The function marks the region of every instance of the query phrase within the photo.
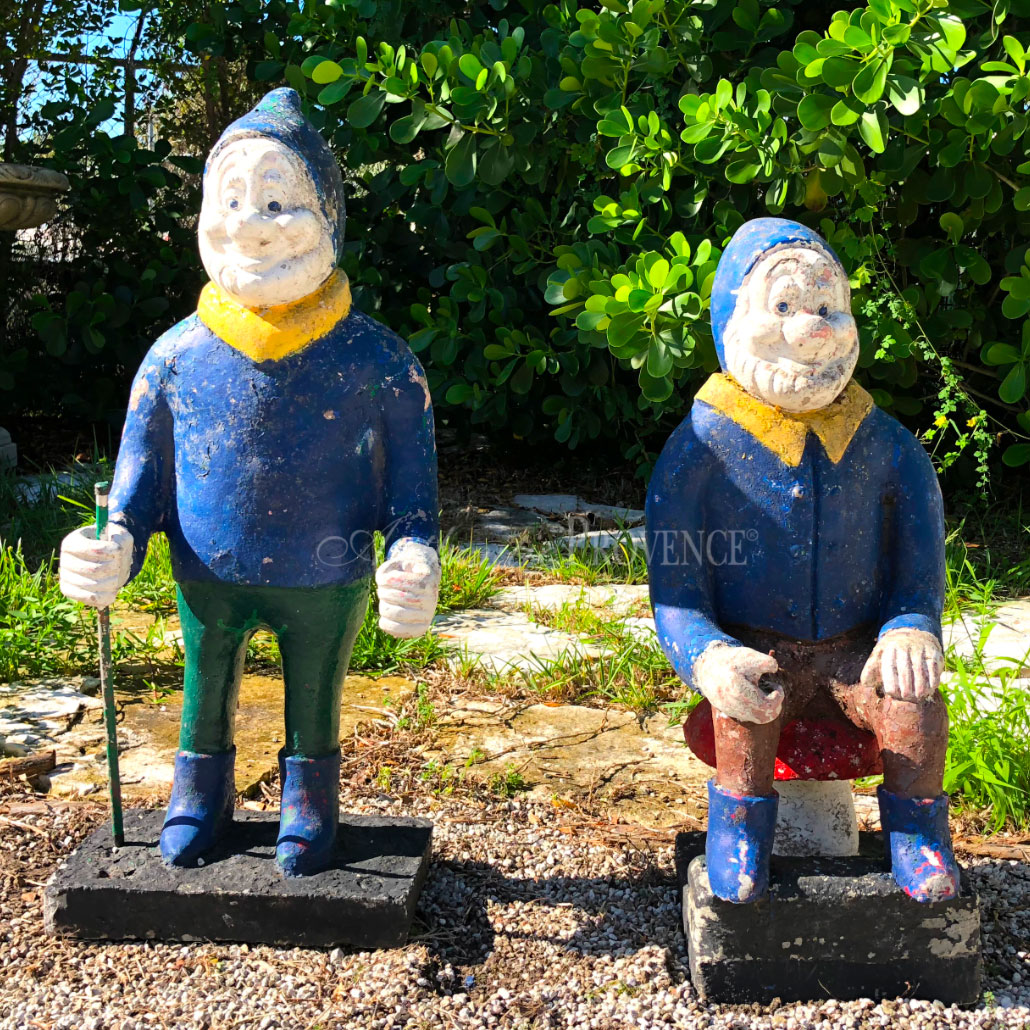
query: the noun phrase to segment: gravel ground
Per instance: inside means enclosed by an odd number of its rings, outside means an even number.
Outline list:
[[[349,810],[429,816],[435,822],[435,854],[409,946],[381,954],[253,947],[243,945],[122,943],[94,946],[47,938],[42,931],[42,888],[54,864],[105,816],[99,805],[46,802],[23,793],[0,796],[0,1028],[212,1028],[519,1028],[587,1027],[608,1030],[657,1027],[794,1028],[962,1027],[1025,1028],[1030,1021],[1030,864],[992,859],[973,859],[969,870],[983,902],[987,996],[968,1011],[920,1001],[721,1006],[700,1003],[689,982],[670,841],[665,834],[614,830],[543,803],[412,796],[398,801],[366,788],[344,792]]]

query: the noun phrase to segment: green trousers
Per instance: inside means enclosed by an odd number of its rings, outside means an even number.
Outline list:
[[[367,609],[370,582],[367,578],[347,585],[310,588],[250,587],[221,583],[179,582],[177,595],[185,652],[184,698],[179,749],[205,754],[223,753],[233,747],[234,723],[247,643],[257,628],[269,628],[278,638],[285,684],[285,753],[317,758],[338,748],[341,693],[352,650]]]

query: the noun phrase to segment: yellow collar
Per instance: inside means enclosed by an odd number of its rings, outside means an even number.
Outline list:
[[[808,430],[814,432],[822,443],[827,455],[834,464],[840,461],[856,432],[874,405],[872,397],[853,380],[841,395],[825,408],[805,413],[791,413],[763,403],[751,396],[727,374],[713,374],[695,396],[737,423],[789,466],[797,467],[802,459]]]
[[[202,289],[198,305],[198,317],[215,335],[256,362],[280,359],[301,349],[323,336],[350,313],[351,299],[348,279],[342,271],[336,270],[320,288],[300,300],[281,305],[263,308],[248,308],[238,303],[211,281]]]

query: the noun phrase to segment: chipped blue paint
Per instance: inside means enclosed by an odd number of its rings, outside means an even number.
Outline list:
[[[432,418],[425,415],[427,396],[420,367],[403,340],[367,316],[354,310],[322,339],[278,361],[255,362],[216,336],[193,315],[159,338],[138,373],[125,426],[112,493],[113,518],[131,531],[135,542],[133,576],[141,568],[149,535],[161,529],[168,535],[176,580],[305,587],[348,584],[373,573],[371,533],[381,529],[388,548],[399,538],[414,538],[435,547],[438,539],[436,455]]]
[[[324,868],[331,856],[338,824],[340,753],[339,748],[330,754],[314,758],[289,755],[283,751],[279,755],[280,778],[282,785],[281,819],[277,845],[277,861],[287,876],[306,875]]]
[[[880,786],[877,793],[887,855],[895,881],[912,898],[921,902],[942,901],[956,896],[959,889],[959,871],[953,852],[948,819],[948,798],[946,794],[935,798],[903,798]]]
[[[172,795],[160,838],[160,851],[165,862],[170,865],[191,866],[210,848],[223,828],[231,819],[235,799],[234,776],[235,749],[220,754],[208,755],[181,750],[176,754]]]
[[[722,789],[712,779],[708,784],[709,805],[706,844],[706,866],[710,885],[717,898],[736,903],[748,903],[758,900],[767,893],[769,885],[769,868],[776,822],[778,796],[758,797],[738,795]]]

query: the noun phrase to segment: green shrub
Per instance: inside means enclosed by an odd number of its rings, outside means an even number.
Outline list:
[[[878,0],[833,14],[818,5],[740,0],[603,0],[598,4],[528,0],[472,0],[442,17],[437,6],[349,0],[317,5],[237,0],[225,5],[221,24],[194,33],[195,50],[248,56],[250,74],[272,86],[286,81],[305,94],[352,180],[346,266],[363,304],[410,338],[428,368],[438,410],[532,441],[552,437],[572,448],[594,438],[614,438],[643,462],[685,410],[694,387],[717,365],[706,315],[712,274],[724,242],[746,218],[771,213],[801,219],[825,232],[851,272],[863,344],[860,375],[879,401],[923,429],[943,467],[969,446],[985,475],[986,447],[998,433],[1011,466],[1030,461],[1026,391],[1030,344],[1030,164],[1026,134],[1028,98],[1026,0],[987,5],[973,0]]]
[[[851,272],[863,345],[859,375],[880,403],[926,434],[941,468],[967,450],[984,479],[991,442],[1012,467],[1030,462],[1030,262],[1030,157],[1027,133],[1029,0],[875,0],[834,14],[819,5],[742,0],[467,1],[335,0],[322,4],[264,0],[232,0],[218,5],[160,5],[151,11],[150,46],[167,55],[189,47],[228,95],[231,68],[247,69],[233,97],[241,103],[258,89],[288,83],[306,95],[313,118],[336,148],[349,180],[348,270],[359,304],[411,339],[430,375],[439,418],[479,425],[500,436],[580,446],[592,440],[613,441],[644,468],[716,362],[706,317],[711,279],[722,246],[744,219],[770,213],[803,219],[826,234]],[[81,84],[37,109],[14,157],[63,169],[72,177],[71,218],[85,236],[74,261],[53,269],[14,263],[7,343],[0,354],[0,389],[24,407],[60,399],[70,411],[121,407],[126,381],[151,339],[192,308],[201,278],[192,230],[196,210],[198,158],[102,132],[111,104],[86,96]],[[168,135],[190,151],[206,146],[183,92],[191,79],[168,76]]]

